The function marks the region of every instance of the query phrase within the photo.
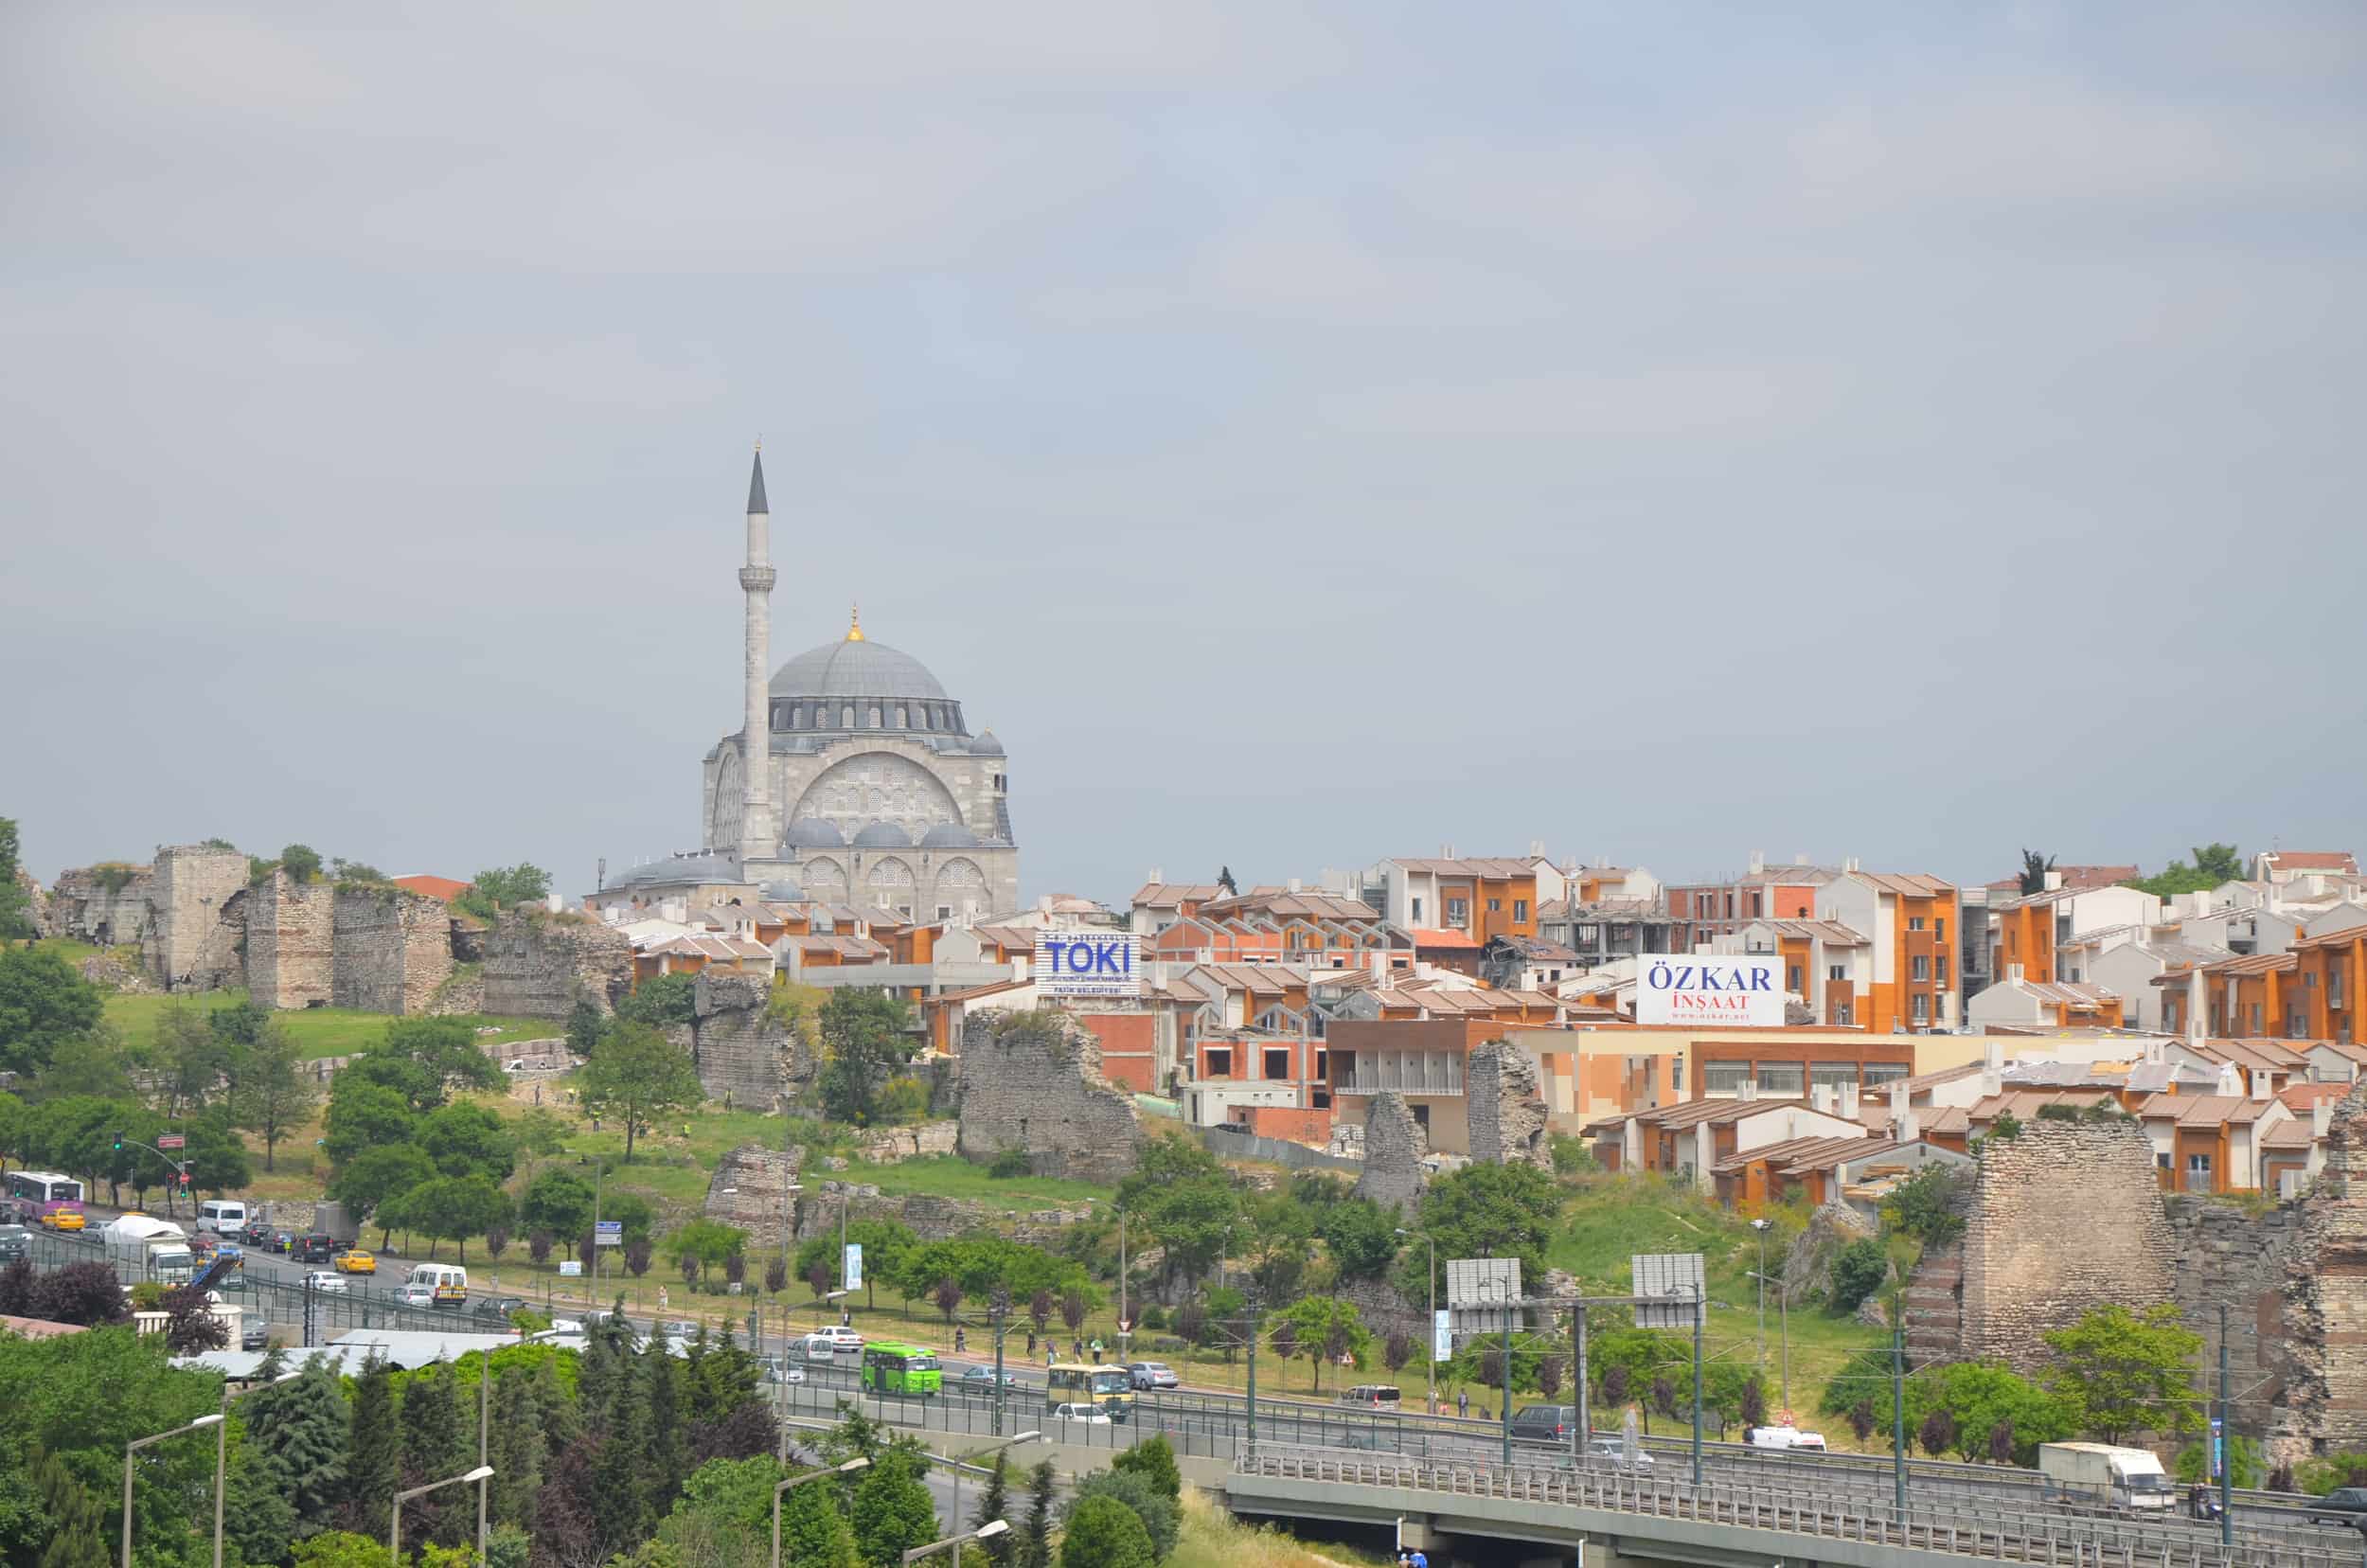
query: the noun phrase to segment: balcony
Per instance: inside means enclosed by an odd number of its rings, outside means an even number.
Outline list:
[[[1461,1058],[1438,1053],[1411,1054],[1365,1051],[1357,1057],[1352,1073],[1339,1082],[1338,1091],[1341,1095],[1368,1096],[1389,1091],[1411,1096],[1461,1096],[1464,1092]]]

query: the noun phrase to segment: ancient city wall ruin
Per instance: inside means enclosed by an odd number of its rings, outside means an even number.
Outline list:
[[[971,1013],[965,1023],[961,1045],[960,1149],[965,1157],[983,1162],[1006,1149],[1023,1149],[1035,1174],[1108,1184],[1121,1180],[1134,1168],[1142,1132],[1132,1096],[1103,1078],[1098,1039],[1062,1014],[1050,1011],[1020,1012],[988,1009]]]
[[[1468,1053],[1465,1073],[1469,1157],[1477,1163],[1526,1163],[1550,1171],[1552,1162],[1537,1063],[1524,1049],[1502,1040],[1481,1043]]]
[[[205,990],[236,986],[242,980],[241,926],[224,918],[239,906],[248,877],[247,857],[234,849],[183,845],[159,849],[149,882],[147,925],[141,937],[144,968],[158,983],[172,990]]]
[[[333,894],[332,1003],[338,1007],[398,1014],[422,1014],[454,969],[450,913],[441,900],[390,886],[344,887]]]
[[[247,980],[250,997],[257,1005],[276,1008],[298,1008],[329,1004],[333,994],[333,889],[325,884],[301,884],[276,868],[263,882],[249,890],[244,905]]]
[[[533,911],[504,913],[490,929],[472,936],[483,952],[483,1010],[495,1016],[564,1019],[578,1000],[590,1000],[605,1015],[631,989],[632,972],[631,941],[622,932],[598,920]]]
[[[702,971],[694,982],[694,1019],[688,1042],[706,1097],[742,1107],[770,1108],[782,1096],[795,1095],[810,1084],[817,1064],[803,1042],[770,1013],[770,984],[758,976]]]

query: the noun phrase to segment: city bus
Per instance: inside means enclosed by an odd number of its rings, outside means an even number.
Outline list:
[[[8,1197],[30,1207],[44,1226],[58,1230],[81,1230],[86,1223],[82,1211],[84,1189],[81,1182],[59,1173],[23,1170],[8,1173],[6,1189]]]
[[[874,1393],[906,1396],[935,1396],[942,1388],[942,1372],[935,1353],[924,1347],[895,1342],[879,1342],[866,1345],[863,1352],[860,1378],[861,1388]]]
[[[1136,1398],[1130,1372],[1124,1366],[1072,1363],[1053,1364],[1046,1369],[1046,1411],[1061,1405],[1091,1404],[1105,1412],[1114,1422],[1130,1419]]]

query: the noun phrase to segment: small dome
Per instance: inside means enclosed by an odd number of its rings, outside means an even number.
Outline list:
[[[845,846],[845,838],[836,826],[828,820],[809,816],[793,822],[784,836],[783,845],[794,848],[836,848]]]
[[[978,837],[966,826],[957,822],[940,823],[929,829],[920,841],[920,846],[924,848],[969,848],[979,846]]]
[[[989,729],[982,732],[972,739],[969,748],[971,755],[1001,757],[1006,755],[1002,744]]]
[[[805,901],[805,895],[801,887],[793,882],[783,880],[765,882],[759,888],[759,897],[763,901],[785,903]]]
[[[856,834],[851,844],[857,847],[888,848],[911,847],[911,837],[900,828],[890,822],[877,821],[866,826]]]

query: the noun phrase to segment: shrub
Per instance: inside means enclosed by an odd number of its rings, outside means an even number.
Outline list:
[[[1141,1441],[1114,1457],[1112,1468],[1118,1471],[1141,1475],[1154,1486],[1156,1490],[1172,1502],[1180,1501],[1182,1485],[1180,1471],[1172,1447],[1166,1435],[1162,1434]]]
[[[1155,1568],[1157,1553],[1146,1524],[1136,1511],[1113,1495],[1083,1495],[1069,1513],[1059,1554],[1060,1568]]]
[[[1847,1244],[1836,1256],[1830,1269],[1829,1293],[1834,1310],[1843,1313],[1854,1312],[1860,1304],[1881,1287],[1889,1272],[1889,1257],[1883,1243],[1877,1238],[1862,1238]]]
[[[988,1175],[992,1179],[1009,1179],[1023,1178],[1031,1174],[1031,1163],[1025,1149],[1014,1148],[1005,1149],[997,1153],[988,1167]]]

